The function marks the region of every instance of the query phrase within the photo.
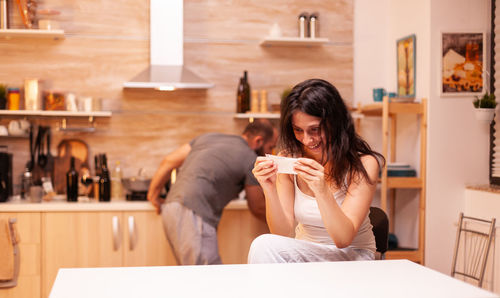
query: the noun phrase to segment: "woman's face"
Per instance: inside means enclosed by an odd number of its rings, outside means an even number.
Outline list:
[[[310,157],[320,162],[323,156],[323,153],[326,152],[324,147],[326,143],[325,136],[321,129],[320,124],[321,118],[313,116],[300,111],[295,111],[292,116],[292,125],[295,137],[303,146],[306,156]]]

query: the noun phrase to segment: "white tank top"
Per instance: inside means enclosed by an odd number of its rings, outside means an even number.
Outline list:
[[[300,190],[297,184],[296,176],[294,176],[295,195],[294,208],[295,218],[298,223],[295,232],[295,238],[325,244],[335,244],[329,235],[323,223],[317,202],[315,198],[305,194]],[[356,236],[349,247],[355,248],[366,249],[376,252],[375,241],[370,221],[368,215],[367,215],[359,229]],[[346,191],[342,189],[333,194],[337,203],[340,206],[344,200],[346,195]]]

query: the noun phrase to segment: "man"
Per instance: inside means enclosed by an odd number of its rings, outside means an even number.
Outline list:
[[[161,214],[166,235],[179,265],[208,264],[222,264],[218,251],[217,234],[217,228],[224,207],[244,189],[246,193],[249,208],[254,215],[265,221],[265,208],[264,195],[262,190],[252,173],[253,166],[257,156],[270,153],[276,144],[277,133],[269,121],[256,120],[245,128],[241,136],[216,133],[208,133],[197,137],[189,143],[182,146],[166,156],[152,179],[148,193],[148,198]],[[159,194],[175,168],[179,168],[175,182],[171,187],[165,200],[160,198]]]

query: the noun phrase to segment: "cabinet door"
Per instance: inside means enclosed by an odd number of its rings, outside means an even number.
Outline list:
[[[20,240],[19,246],[20,256],[20,269],[17,286],[9,289],[0,289],[0,297],[3,298],[25,298],[32,297],[39,298],[41,289],[41,280],[40,275],[41,271],[40,248],[41,233],[40,228],[40,213],[36,212],[30,212],[28,213],[0,213],[0,218],[16,218],[17,220],[16,224]]]
[[[122,265],[123,251],[123,239],[122,238],[124,226],[120,212],[50,212],[42,214],[43,246],[43,259],[44,261],[42,270],[43,282],[43,293],[44,297],[48,297],[59,268],[78,267],[114,267]]]
[[[154,266],[177,265],[165,236],[162,224],[161,216],[152,211],[132,211],[123,213],[124,231],[124,266]]]
[[[266,224],[252,215],[250,211],[246,209],[242,210],[234,210],[228,209],[223,212],[218,229],[218,238],[219,250],[222,261],[225,264],[246,264],[249,250],[252,241],[258,236],[270,232]]]

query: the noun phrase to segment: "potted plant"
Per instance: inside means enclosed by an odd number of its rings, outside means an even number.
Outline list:
[[[476,98],[473,103],[474,107],[475,107],[476,119],[489,122],[493,120],[495,111],[495,109],[497,105],[496,99],[494,94],[485,93],[482,97],[480,97],[476,96]]]

